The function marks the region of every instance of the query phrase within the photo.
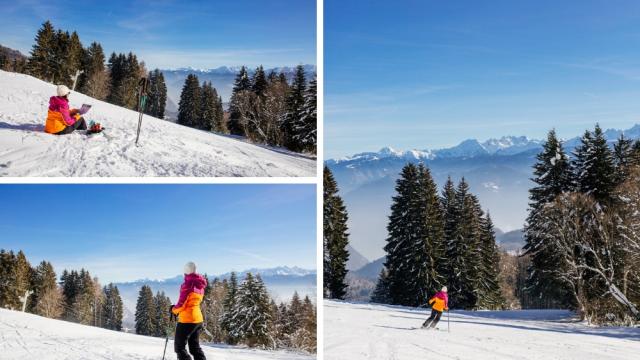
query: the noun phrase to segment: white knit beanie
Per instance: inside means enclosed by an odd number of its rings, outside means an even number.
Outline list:
[[[448,290],[446,286],[443,286],[441,291],[443,292],[447,292],[447,290]]]
[[[196,264],[193,262],[187,262],[184,266],[184,273],[187,274],[191,274],[196,272]]]
[[[63,85],[58,85],[57,88],[57,95],[61,97],[68,95],[70,92],[69,88],[67,86]]]

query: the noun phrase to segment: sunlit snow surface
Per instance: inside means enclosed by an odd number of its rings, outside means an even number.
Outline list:
[[[21,360],[25,359],[42,360],[79,360],[83,359],[134,360],[161,360],[165,343],[165,339],[130,334],[77,324],[4,309],[0,309],[0,360]],[[308,360],[315,359],[315,356],[283,351],[269,351],[219,345],[204,345],[203,349],[208,359],[213,360]],[[171,339],[167,348],[167,359],[176,359]]]
[[[338,360],[377,359],[383,360],[396,359],[472,359],[481,360],[488,359],[577,359],[581,360],[628,359],[640,359],[640,328],[609,327],[605,328],[591,327],[575,320],[570,312],[561,310],[491,311],[452,311],[450,317],[450,332],[447,332],[446,313],[438,325],[439,331],[417,329],[428,316],[427,310],[392,306],[325,301],[324,308],[324,359]]]
[[[189,128],[144,115],[139,146],[134,145],[139,113],[93,99],[74,91],[70,96],[70,105],[78,108],[85,102],[93,106],[85,116],[86,120],[100,122],[105,129],[104,133],[88,136],[78,133],[62,136],[54,136],[43,132],[49,97],[55,93],[55,86],[26,75],[0,71],[0,156],[0,176],[203,176],[256,176],[316,176],[316,159],[282,150],[249,144],[238,139]]]

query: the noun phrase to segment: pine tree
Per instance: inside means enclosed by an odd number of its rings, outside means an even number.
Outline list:
[[[148,97],[145,110],[145,113],[160,119],[164,119],[167,97],[167,88],[165,82],[163,73],[158,69],[153,70],[155,71],[149,72],[148,77],[149,82],[148,87]]]
[[[346,265],[349,255],[346,248],[348,244],[347,221],[348,215],[342,199],[338,194],[338,189],[337,184],[329,168],[325,166],[323,176],[324,191],[323,198],[323,247],[324,251],[323,260],[324,265],[323,274],[323,289],[324,297],[339,299],[343,299],[346,294],[346,287],[345,279],[347,272]]]
[[[252,82],[252,90],[255,94],[259,96],[263,96],[267,88],[268,84],[262,64],[256,70],[253,77]]]
[[[168,335],[173,327],[174,323],[172,322],[170,314],[169,309],[172,304],[170,299],[166,296],[164,292],[157,292],[157,293],[153,300],[154,304],[153,313],[153,335],[157,337],[164,337]]]
[[[388,274],[387,269],[383,268],[380,273],[375,287],[372,293],[371,298],[371,302],[383,304],[391,303],[391,297],[389,291],[389,287]]]
[[[613,153],[615,169],[615,174],[614,176],[616,185],[622,184],[628,177],[631,170],[632,160],[632,149],[633,141],[624,137],[624,134],[621,134],[617,141],[614,145],[614,149]]]
[[[155,334],[154,324],[155,320],[154,318],[156,313],[155,308],[154,297],[151,288],[147,285],[143,285],[139,293],[139,294],[136,306],[135,319],[135,326],[136,334],[152,336]]]
[[[463,177],[456,190],[455,203],[456,225],[451,240],[447,244],[446,255],[448,266],[448,282],[450,305],[457,308],[472,309],[476,307],[478,298],[477,286],[480,269],[479,245],[480,233],[480,220],[478,211],[480,207],[477,198],[470,193],[468,184]]]
[[[297,65],[293,82],[289,90],[286,101],[286,112],[283,116],[281,125],[284,139],[284,145],[289,149],[295,151],[303,151],[303,145],[300,141],[303,135],[300,131],[304,128],[298,125],[304,114],[303,113],[305,101],[306,83],[304,68],[302,65]]]
[[[179,103],[178,118],[178,123],[182,125],[197,128],[201,118],[201,94],[199,82],[197,75],[189,74],[186,79],[182,91]]]
[[[228,335],[227,343],[232,344],[236,344],[240,340],[237,336],[234,330],[238,325],[234,312],[236,308],[236,304],[238,299],[238,285],[236,273],[232,272],[229,279],[227,292],[223,302],[223,312],[220,319],[221,326]]]
[[[57,289],[57,277],[51,263],[43,261],[34,269],[32,273],[31,288],[33,292],[29,301],[28,308],[30,312],[40,315],[45,316],[44,314],[38,312],[38,305],[48,292]]]
[[[574,154],[576,159],[573,161],[574,173],[574,180],[577,191],[594,196],[597,201],[603,204],[608,203],[611,199],[611,195],[615,186],[615,180],[614,176],[615,172],[613,155],[608,145],[603,132],[599,125],[597,125],[593,133],[587,131],[581,140],[581,145],[577,147]]]
[[[94,42],[84,51],[84,55],[82,63],[82,71],[83,71],[78,80],[77,89],[82,93],[100,100],[105,100],[109,94],[110,79],[105,67],[105,56],[102,47],[99,43]]]
[[[105,300],[102,306],[102,327],[113,330],[120,331],[122,330],[123,304],[118,288],[112,282],[103,288]]]
[[[409,293],[409,267],[413,264],[406,262],[413,254],[411,253],[414,236],[417,232],[416,228],[421,220],[418,215],[412,207],[412,199],[418,189],[418,171],[416,166],[410,163],[403,167],[395,188],[396,194],[392,199],[391,212],[387,227],[388,235],[384,249],[387,254],[384,266],[388,270],[387,277],[391,304],[406,305],[413,304],[413,294]]]
[[[245,92],[251,91],[252,86],[246,69],[243,65],[236,77],[229,105],[229,119],[227,127],[231,134],[235,135],[244,136],[244,129],[241,123],[242,119],[241,120],[242,115],[240,109],[240,102],[242,97],[245,96]]]
[[[258,274],[254,277],[251,273],[247,273],[244,281],[238,290],[238,298],[234,312],[237,319],[237,326],[233,331],[235,337],[242,339],[251,347],[255,346],[259,346],[272,348],[275,344],[270,335],[272,323],[270,301],[267,291],[262,280]]]
[[[523,255],[531,255],[531,265],[526,285],[527,292],[535,298],[547,298],[550,305],[555,301],[566,304],[567,297],[563,287],[555,281],[553,273],[556,269],[558,261],[555,257],[558,251],[546,240],[546,234],[541,230],[547,220],[539,215],[541,211],[547,204],[552,202],[560,195],[573,189],[571,166],[562,144],[557,138],[555,130],[548,132],[547,140],[543,145],[543,149],[537,156],[537,161],[534,166],[534,176],[532,180],[536,185],[530,191],[529,213],[524,231],[525,246]],[[584,138],[589,140],[590,134],[586,133]]]
[[[55,50],[56,42],[55,31],[50,21],[46,21],[38,31],[35,39],[35,43],[31,51],[27,66],[28,72],[29,74],[46,81],[53,82],[53,71],[56,64],[56,55]]]
[[[317,79],[314,77],[310,83],[305,93],[303,109],[302,107],[301,117],[294,127],[294,142],[300,145],[300,150],[316,153],[317,139]]]
[[[20,305],[17,297],[23,295],[18,293],[14,281],[16,277],[16,257],[13,251],[5,251],[3,248],[0,252],[0,307],[12,309],[17,309]]]
[[[71,79],[73,68],[72,70],[73,64],[68,61],[70,56],[69,49],[71,46],[71,35],[67,32],[59,30],[55,33],[54,40],[54,49],[55,59],[52,65],[53,75],[52,81],[57,84],[64,84],[71,88],[72,85],[72,79]]]
[[[84,49],[77,33],[74,31],[71,35],[69,39],[68,47],[66,50],[66,60],[65,65],[68,69],[69,78],[65,81],[72,89],[74,84],[73,77],[76,77],[77,71],[81,70],[83,60],[85,56]],[[76,84],[77,87],[77,81]]]
[[[497,245],[493,223],[489,214],[487,212],[486,217],[481,218],[480,243],[479,252],[481,263],[478,287],[479,293],[477,307],[481,309],[489,309],[496,310],[504,307],[505,301],[502,295],[499,282],[500,264],[500,253]]]
[[[33,290],[31,288],[32,269],[23,251],[21,249],[16,256],[15,263],[15,277],[13,280],[16,293],[20,296],[25,296],[25,292]]]
[[[222,97],[218,95],[217,90],[213,87],[213,93],[216,100],[214,110],[215,108],[215,115],[212,122],[211,127],[213,131],[220,133],[227,133],[228,131],[225,120],[225,113],[224,113]]]
[[[210,82],[204,82],[200,91],[201,93],[201,107],[200,114],[201,120],[198,128],[209,131],[213,130],[213,126],[217,123],[217,102],[218,98],[216,93]]]

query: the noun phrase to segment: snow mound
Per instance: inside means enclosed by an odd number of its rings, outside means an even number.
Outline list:
[[[640,328],[604,328],[590,327],[573,319],[571,312],[560,310],[482,311],[453,311],[450,315],[450,332],[447,332],[447,318],[445,313],[438,326],[440,331],[418,329],[428,316],[428,310],[393,306],[350,303],[324,300],[324,358],[335,360],[378,359],[477,359],[578,359],[582,360],[635,359],[640,353]]]
[[[165,339],[130,334],[77,324],[59,320],[55,320],[20,312],[0,309],[0,357],[4,360],[32,359],[51,360],[101,359],[116,360],[126,360],[161,359],[164,347]],[[208,359],[243,360],[292,360],[296,359],[305,360],[316,359],[312,356],[282,351],[267,351],[219,345],[208,346],[203,344],[203,349]],[[167,349],[167,359],[175,359],[172,340],[170,340]]]
[[[229,177],[246,176],[316,176],[316,159],[283,150],[250,144],[234,138],[189,128],[145,115],[143,121],[139,146],[134,145],[139,113],[73,92],[70,97],[70,105],[75,108],[85,103],[93,105],[85,120],[100,122],[106,129],[103,133],[89,136],[79,133],[62,136],[54,136],[43,132],[49,97],[55,93],[55,86],[27,75],[0,71],[0,172],[0,176],[167,176]]]

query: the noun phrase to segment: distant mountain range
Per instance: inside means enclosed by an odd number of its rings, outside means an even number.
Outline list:
[[[349,212],[350,245],[366,258],[375,259],[383,255],[382,249],[387,233],[386,228],[391,200],[394,193],[395,181],[403,166],[409,162],[415,163],[422,162],[428,165],[437,184],[441,187],[450,175],[457,183],[463,176],[469,182],[472,192],[478,195],[483,208],[489,211],[497,228],[507,231],[521,229],[524,224],[528,202],[528,192],[531,187],[532,167],[544,141],[523,136],[505,136],[498,139],[492,139],[482,142],[475,139],[468,139],[453,147],[444,149],[399,151],[386,147],[377,152],[365,152],[338,159],[329,159],[325,163],[332,170]],[[604,132],[606,137],[611,144],[623,133],[627,138],[640,139],[640,125],[636,125],[629,129],[625,130],[608,129]],[[580,135],[564,141],[566,151],[570,153],[580,142]]]
[[[187,75],[192,74],[196,75],[202,84],[203,81],[211,82],[214,87],[222,98],[225,104],[229,101],[232,91],[235,78],[241,67],[237,66],[224,66],[212,69],[201,69],[187,68],[167,69],[161,70],[164,76],[167,87],[167,93],[168,97],[166,110],[168,117],[175,119],[177,113],[180,96]],[[283,72],[290,81],[293,77],[296,67],[277,67],[264,70],[268,75],[272,70],[278,73]],[[317,71],[316,65],[304,65],[306,76],[309,80]],[[253,75],[256,68],[248,68],[249,75]]]
[[[284,301],[288,301],[296,290],[303,297],[307,295],[315,302],[316,294],[316,271],[294,267],[281,266],[281,267],[262,269],[250,269],[236,273],[240,284],[247,272],[254,274],[260,274],[272,297],[277,302]],[[123,321],[128,327],[132,327],[137,299],[140,290],[143,285],[149,285],[153,292],[164,292],[173,302],[177,301],[180,286],[185,275],[178,275],[171,278],[160,280],[142,279],[129,282],[116,283],[123,301],[124,307],[124,317]],[[218,275],[207,275],[211,281],[216,278],[221,280],[230,278],[231,272]]]

